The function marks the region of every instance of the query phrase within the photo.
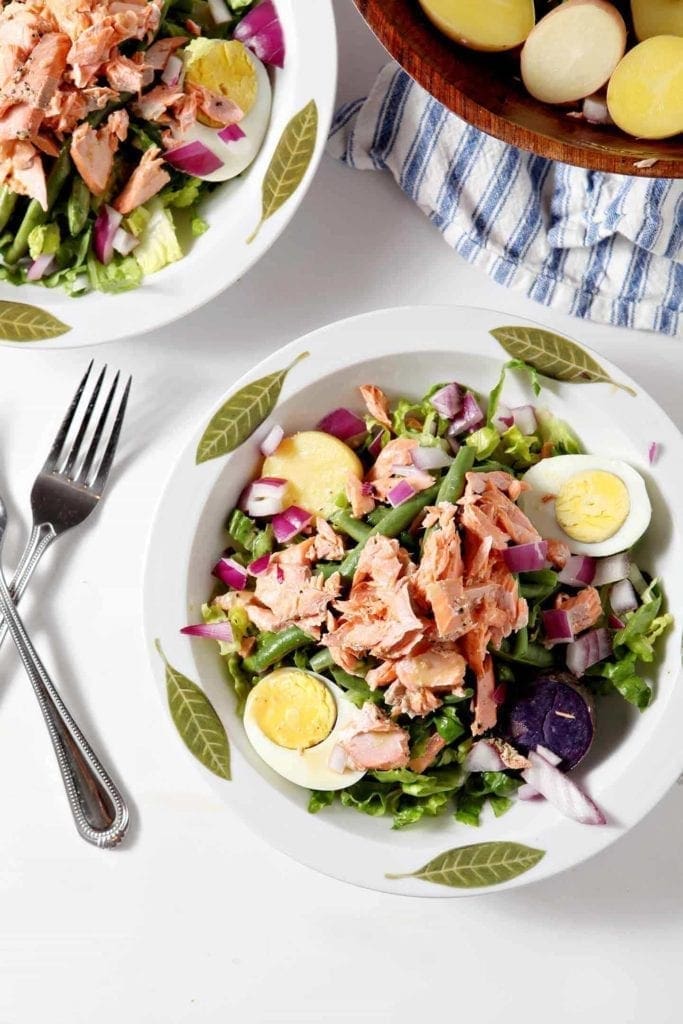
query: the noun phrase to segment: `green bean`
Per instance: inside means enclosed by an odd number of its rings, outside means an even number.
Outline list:
[[[312,643],[312,638],[297,627],[293,626],[276,633],[264,633],[259,636],[254,651],[242,661],[244,668],[250,673],[259,674],[295,650]]]
[[[316,574],[322,575],[325,580],[329,579],[334,573],[339,572],[341,563],[337,562],[322,562],[316,564],[315,569]]]
[[[519,581],[519,592],[522,597],[536,601],[540,601],[544,600],[557,590],[559,586],[559,582],[557,573],[549,569],[545,569],[527,573],[521,573]]]
[[[518,657],[511,653],[500,650],[493,650],[494,657],[506,663],[517,664],[522,664],[539,668],[548,668],[554,665],[555,661],[553,653],[541,645],[534,643],[529,643],[526,651],[523,656]]]
[[[370,530],[368,537],[349,552],[341,564],[340,571],[343,578],[350,579],[355,573],[360,555],[368,539],[373,536],[396,537],[411,524],[420,511],[437,497],[438,485],[434,486],[417,494],[388,512],[379,523]]]
[[[488,460],[472,467],[472,472],[479,473],[487,473],[497,471],[511,473],[511,467],[504,464],[493,460]]]
[[[391,509],[381,505],[378,505],[374,510],[367,515],[366,520],[374,527],[391,511]]]
[[[366,541],[372,529],[360,520],[354,517],[346,510],[340,509],[332,514],[331,521],[334,526],[358,542]]]
[[[461,498],[465,488],[465,474],[472,470],[475,458],[475,453],[473,448],[463,445],[458,452],[448,471],[441,482],[436,499],[436,503],[445,502],[454,503]]]
[[[349,696],[359,708],[366,702],[379,703],[383,700],[383,691],[370,689],[364,679],[346,672],[340,668],[336,667],[331,670],[333,678],[338,685],[348,692]]]
[[[512,656],[518,659],[522,659],[527,654],[529,643],[528,631],[526,627],[524,627],[517,632],[514,639],[514,643],[512,652]]]
[[[311,670],[320,673],[327,669],[332,667],[335,663],[328,648],[324,648],[311,657],[309,663]]]
[[[18,199],[18,194],[10,190],[7,186],[3,186],[0,190],[0,230],[4,229],[12,215]]]
[[[85,226],[90,210],[90,192],[82,177],[75,175],[69,197],[67,201],[67,217],[69,230],[72,237],[78,236]]]
[[[32,199],[28,205],[23,219],[16,233],[14,240],[5,257],[5,262],[10,265],[14,264],[28,251],[28,239],[33,228],[44,224],[63,186],[71,171],[71,161],[67,145],[61,151],[51,170],[47,180],[47,211],[43,210],[40,204],[36,199]]]

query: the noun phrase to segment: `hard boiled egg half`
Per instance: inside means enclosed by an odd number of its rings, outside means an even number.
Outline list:
[[[199,142],[213,153],[222,166],[200,176],[207,181],[225,181],[242,173],[255,159],[261,147],[270,121],[272,94],[269,76],[264,64],[239,41],[211,39],[199,37],[191,42],[183,52],[186,82],[196,84],[236,102],[245,115],[236,127],[243,135],[233,139],[220,137],[221,126],[202,123],[202,114],[183,136],[183,143]]]
[[[651,505],[643,479],[632,467],[621,461],[598,458],[590,455],[567,455],[545,459],[533,466],[523,477],[530,489],[520,495],[519,504],[543,538],[564,541],[573,553],[603,557],[630,549],[647,530],[651,517]]]
[[[271,673],[256,684],[247,698],[243,721],[247,736],[256,753],[276,772],[294,784],[310,789],[335,790],[346,788],[359,780],[365,773],[361,771],[336,771],[329,767],[329,761],[342,729],[354,721],[359,713],[335,684],[312,672],[291,668],[281,668]]]

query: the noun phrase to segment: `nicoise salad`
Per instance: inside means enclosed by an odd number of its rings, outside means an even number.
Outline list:
[[[342,805],[373,815],[390,815],[396,828],[450,812],[458,821],[477,825],[486,803],[500,816],[515,798],[549,800],[564,814],[584,824],[604,824],[601,808],[570,778],[614,704],[600,700],[614,693],[643,710],[654,694],[645,674],[672,619],[664,610],[661,583],[649,577],[633,549],[650,525],[651,507],[643,477],[624,461],[585,452],[572,428],[538,405],[507,406],[501,399],[507,365],[486,403],[463,383],[436,383],[423,398],[388,398],[376,383],[360,386],[358,408],[336,408],[310,429],[289,436],[276,424],[262,441],[260,471],[247,485],[227,521],[227,549],[212,571],[218,582],[199,623],[184,628],[184,634],[217,640],[253,749],[277,774],[311,791],[309,808],[313,813],[339,799]]]

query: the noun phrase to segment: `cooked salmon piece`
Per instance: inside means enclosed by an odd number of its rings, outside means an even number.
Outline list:
[[[530,489],[530,485],[517,479],[509,473],[502,471],[493,471],[486,473],[480,473],[470,472],[466,474],[466,489],[464,495],[466,501],[485,492],[491,486],[506,494],[515,502],[523,491]]]
[[[67,57],[67,61],[71,68],[71,74],[74,84],[78,87],[84,87],[93,83],[97,77],[99,69],[108,59],[111,52],[119,41],[119,37],[113,25],[106,22],[96,22],[80,33],[71,45]]]
[[[478,582],[485,578],[488,571],[492,548],[492,537],[481,539],[474,534],[466,531],[465,538],[463,559],[464,563],[465,577],[468,583]]]
[[[26,60],[19,73],[15,73],[0,91],[0,114],[4,114],[8,109],[16,104],[27,104],[32,108],[42,112],[46,111],[64,73],[67,55],[71,44],[68,36],[60,33],[47,33],[40,38]]]
[[[71,156],[78,171],[91,193],[97,196],[104,195],[111,175],[115,153],[121,141],[125,140],[128,129],[128,114],[123,110],[112,113],[106,123],[100,129],[95,129],[86,122],[79,124],[72,134]]]
[[[396,672],[396,666],[395,662],[389,661],[385,661],[378,666],[368,671],[365,678],[368,685],[371,689],[386,686],[395,681],[397,677]]]
[[[408,767],[417,774],[421,774],[434,763],[439,754],[446,744],[446,742],[436,730],[427,740],[423,753],[417,756],[411,756]]]
[[[125,215],[146,202],[160,191],[170,180],[170,174],[164,169],[158,146],[152,146],[145,151],[140,162],[133,172],[125,187],[113,204],[114,208],[119,212]]]
[[[463,506],[462,519],[463,526],[475,533],[482,540],[490,535],[494,548],[502,549],[511,540],[516,544],[531,543],[541,539],[537,530],[511,497],[518,498],[524,487],[507,473],[498,471],[484,474],[467,473],[465,493],[459,503]]]
[[[177,36],[158,39],[144,52],[144,60],[146,65],[156,71],[160,71],[164,70],[170,56],[180,47],[184,46],[189,40],[183,36]]]
[[[444,639],[453,640],[465,635],[475,626],[474,605],[471,601],[465,599],[465,592],[461,578],[453,580],[442,580],[428,585],[426,589],[426,596],[433,613],[439,637]]]
[[[27,4],[18,0],[13,1],[0,9],[0,49],[9,46],[14,46],[20,49],[26,56],[34,47],[37,40],[42,34],[52,31],[54,27],[53,21],[44,17],[39,12],[34,10]]]
[[[382,501],[386,501],[394,488],[407,477],[397,474],[393,476],[381,477],[376,477],[373,482],[373,490],[377,497]],[[407,481],[415,494],[428,489],[434,484],[434,478],[427,472],[414,469],[407,478]]]
[[[168,109],[178,102],[184,94],[181,89],[161,83],[140,97],[133,106],[134,112],[143,119],[153,121],[159,121],[163,119]]]
[[[379,454],[368,474],[368,480],[372,482],[378,479],[392,476],[392,470],[394,466],[408,467],[413,466],[412,454],[418,446],[417,441],[409,438],[397,438],[388,442]]]
[[[398,680],[408,689],[420,689],[425,688],[449,692],[463,690],[466,668],[465,660],[454,646],[436,645],[421,653],[412,654],[395,662],[395,669]]]
[[[60,150],[52,138],[46,135],[33,135],[31,140],[33,145],[42,153],[50,157],[56,158],[59,154]]]
[[[19,140],[0,142],[0,183],[5,184],[13,191],[21,195],[25,195],[37,200],[43,209],[47,211],[47,196],[45,175],[42,161],[39,154],[30,142]]]
[[[381,389],[373,385],[361,385],[359,389],[369,414],[377,421],[388,429],[392,431],[392,424],[390,416],[390,410],[388,398]]]
[[[497,720],[497,705],[493,695],[497,685],[491,656],[487,655],[484,660],[481,673],[477,673],[475,694],[472,704],[474,719],[471,730],[473,735],[477,736],[495,727]]]
[[[114,48],[111,58],[103,65],[103,71],[111,87],[117,91],[124,92],[139,93],[145,84],[145,63],[138,63],[119,53],[118,48]]]
[[[566,564],[571,554],[569,547],[565,542],[556,540],[547,540],[547,559],[555,569],[562,570]]]
[[[497,738],[493,738],[483,742],[488,742],[498,753],[506,768],[513,770],[523,770],[529,767],[530,761],[508,742]]]
[[[18,103],[8,109],[0,118],[0,142],[4,142],[27,139],[37,134],[41,127],[43,120],[43,112],[27,103]]]
[[[74,40],[91,25],[93,20],[96,16],[95,12],[91,10],[92,4],[87,0],[80,2],[76,0],[42,0],[42,5],[44,9],[54,21],[59,31],[68,35],[72,41]],[[104,17],[106,6],[101,16]]]
[[[365,484],[352,473],[348,473],[346,483],[345,492],[351,506],[351,510],[354,517],[360,518],[368,514],[374,510],[375,506],[375,500],[371,492],[370,486]]]
[[[405,574],[408,569],[414,569],[407,553],[400,545],[398,540],[376,535],[369,538],[361,553],[354,577],[352,590],[368,579],[385,587],[391,587]]]
[[[463,506],[461,517],[461,523],[464,528],[472,533],[482,541],[489,541],[493,549],[501,550],[507,547],[510,539],[508,534],[496,526],[493,522],[478,505],[470,503]]]
[[[242,109],[233,101],[227,97],[194,83],[189,83],[186,88],[187,94],[196,96],[197,104],[197,109],[213,122],[223,125],[238,123],[244,116]]]
[[[365,703],[357,720],[340,735],[340,745],[346,756],[346,767],[356,771],[369,770],[389,770],[406,767],[410,758],[408,732],[393,722],[372,703]]]
[[[271,563],[265,573],[257,578],[253,601],[246,606],[247,616],[261,630],[276,631],[294,624],[316,639],[320,638],[322,625],[326,622],[328,607],[340,591],[340,574],[335,574],[325,581],[321,575],[313,576],[307,566]]]
[[[427,590],[431,584],[444,580],[463,582],[463,563],[460,538],[455,525],[456,506],[445,502],[437,508],[428,510],[422,526],[429,531],[425,536],[420,563],[412,581],[412,585],[422,601],[428,601]]]
[[[339,560],[343,558],[345,554],[345,549],[342,537],[334,531],[327,521],[320,517],[316,517],[315,522],[315,526],[316,534],[314,538],[314,547],[316,559],[322,561],[330,561]]]
[[[404,714],[411,718],[424,716],[438,709],[443,703],[442,699],[432,690],[427,688],[410,690],[397,680],[389,686],[384,695],[384,700],[392,709],[392,716],[397,717]]]
[[[0,89],[4,89],[6,83],[13,79],[15,75],[22,67],[25,57],[25,51],[16,45],[4,44],[0,46]]]
[[[598,591],[593,587],[586,587],[578,592],[575,596],[571,597],[565,594],[558,594],[555,601],[555,607],[568,613],[572,632],[576,635],[596,625],[603,615],[603,611]]]

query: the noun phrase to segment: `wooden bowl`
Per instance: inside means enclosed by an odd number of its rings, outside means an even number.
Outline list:
[[[434,97],[468,123],[505,142],[547,158],[599,171],[647,177],[683,178],[683,136],[668,140],[650,141],[631,139],[615,128],[595,125],[567,116],[566,110],[539,103],[526,92],[519,77],[518,59],[514,55],[477,53],[458,46],[439,32],[423,14],[417,0],[354,0],[362,15],[394,59]],[[657,160],[651,167],[636,167],[636,163],[645,160]]]

